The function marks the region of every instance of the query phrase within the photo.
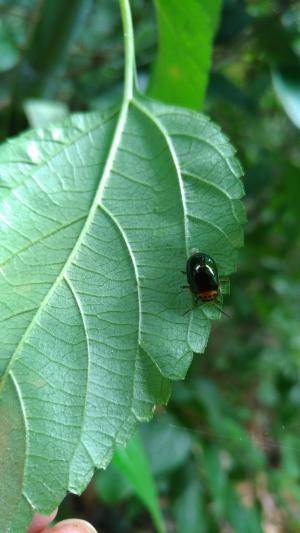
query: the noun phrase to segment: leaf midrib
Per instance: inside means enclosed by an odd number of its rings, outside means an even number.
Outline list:
[[[2,395],[8,374],[12,371],[13,365],[27,338],[34,327],[36,322],[52,296],[60,282],[65,278],[65,274],[71,265],[83,241],[94,218],[98,206],[100,206],[105,186],[111,172],[112,166],[119,144],[121,136],[127,117],[130,100],[125,94],[117,123],[108,154],[103,172],[99,180],[99,184],[92,204],[88,215],[76,242],[63,267],[44,298],[28,326],[24,332],[18,344],[13,353],[0,381],[0,399]]]

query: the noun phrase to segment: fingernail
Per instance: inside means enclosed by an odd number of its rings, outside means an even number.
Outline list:
[[[63,533],[97,533],[96,529],[89,523],[84,520],[76,519],[68,519],[62,521],[55,525],[56,526],[52,529],[53,533],[58,533],[62,530]]]

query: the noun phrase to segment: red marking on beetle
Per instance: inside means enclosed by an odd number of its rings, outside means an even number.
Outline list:
[[[198,295],[201,300],[210,301],[216,299],[217,295],[218,295],[218,291],[213,290],[211,291],[207,291],[199,293],[198,294]]]

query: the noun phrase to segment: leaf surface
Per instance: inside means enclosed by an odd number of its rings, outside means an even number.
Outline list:
[[[149,95],[170,104],[185,106],[199,111],[202,107],[208,80],[208,73],[210,65],[213,39],[218,25],[222,0],[186,0],[182,3],[175,0],[155,0],[159,29],[159,48],[157,58],[154,65],[149,87]]]
[[[179,289],[186,260],[194,247],[214,256],[221,275],[229,275],[235,268],[236,250],[242,243],[243,210],[239,199],[243,193],[240,167],[227,140],[206,117],[189,111],[158,104],[136,95],[126,107],[104,113],[74,115],[62,124],[51,128],[33,130],[4,144],[0,151],[0,223],[1,227],[0,264],[1,351],[0,356],[1,493],[0,504],[0,531],[14,533],[25,530],[34,510],[49,514],[69,490],[79,494],[91,478],[95,466],[103,468],[109,463],[115,446],[126,444],[138,423],[150,419],[155,404],[167,402],[170,392],[169,380],[184,378],[194,352],[202,352],[207,342],[211,319],[219,316],[213,304],[208,303],[184,314],[191,306],[191,294]]]

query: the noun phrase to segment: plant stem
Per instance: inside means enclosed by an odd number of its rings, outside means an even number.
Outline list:
[[[122,19],[123,27],[124,46],[125,62],[125,72],[124,95],[124,101],[130,101],[133,96],[133,86],[135,70],[135,58],[134,41],[134,37],[132,19],[130,5],[129,0],[119,0]]]
[[[11,103],[7,118],[10,128],[10,133],[15,134],[22,130],[26,125],[22,106],[25,99],[31,97],[46,98],[53,98],[57,90],[57,79],[55,75],[62,63],[77,35],[83,22],[91,7],[91,0],[72,0],[72,2],[63,2],[59,0],[40,0],[38,14],[34,19],[32,29],[29,33],[29,39],[13,81]]]
[[[34,77],[30,89],[30,96],[47,96],[48,91],[52,97],[51,90],[51,86],[56,84],[52,81],[53,75],[62,64],[72,44],[76,38],[83,24],[85,19],[91,8],[92,0],[72,0],[72,2],[61,2],[61,0],[44,0],[41,11],[39,23],[37,25],[29,48],[26,55],[26,60]]]

